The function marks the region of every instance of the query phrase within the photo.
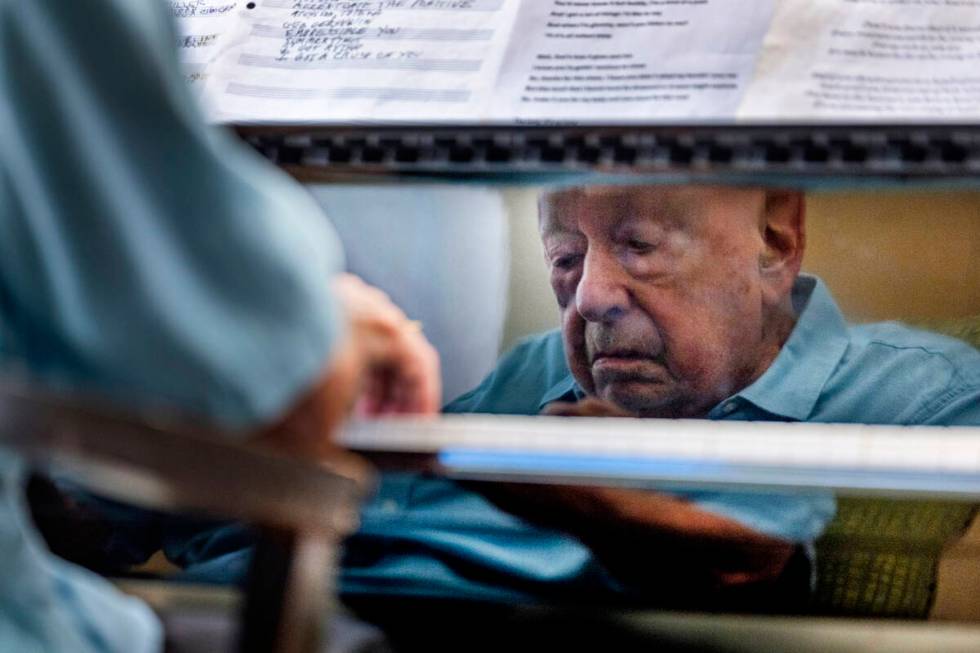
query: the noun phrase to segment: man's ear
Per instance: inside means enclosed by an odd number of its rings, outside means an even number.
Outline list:
[[[800,269],[805,248],[805,198],[801,191],[769,190],[766,194],[765,204],[760,225],[764,248],[759,260],[760,272],[768,291],[774,294],[771,298],[776,303],[789,293]]]

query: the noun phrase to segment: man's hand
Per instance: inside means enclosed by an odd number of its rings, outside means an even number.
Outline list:
[[[593,397],[587,397],[577,402],[554,402],[546,406],[541,414],[552,416],[587,417],[638,417],[610,402]]]
[[[394,413],[432,414],[438,410],[441,393],[438,354],[421,332],[418,323],[412,321],[380,290],[365,283],[355,275],[345,274],[336,278],[332,288],[347,317],[347,333],[335,346],[333,355],[320,381],[278,422],[260,433],[255,443],[304,458],[324,459],[355,458],[350,454],[344,454],[331,437],[353,411],[370,416]]]

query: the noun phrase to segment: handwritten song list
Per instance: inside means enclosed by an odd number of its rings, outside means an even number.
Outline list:
[[[221,62],[210,67],[212,75],[207,81],[208,94],[220,113],[230,115],[250,114],[258,120],[298,120],[325,113],[352,121],[379,114],[394,120],[419,119],[419,104],[424,102],[426,116],[465,119],[490,96],[518,3],[514,0],[262,0],[251,9],[238,8],[234,34],[221,45]]]

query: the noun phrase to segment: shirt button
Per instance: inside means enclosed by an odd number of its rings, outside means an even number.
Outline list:
[[[730,401],[722,406],[722,410],[723,414],[728,415],[732,413],[737,409],[737,405],[735,401]]]

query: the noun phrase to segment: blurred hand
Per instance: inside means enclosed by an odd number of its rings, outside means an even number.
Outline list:
[[[332,441],[332,436],[353,411],[368,416],[402,413],[433,414],[439,409],[441,390],[438,354],[422,334],[419,324],[409,320],[384,292],[367,284],[354,275],[344,274],[334,280],[332,289],[347,318],[346,334],[336,343],[333,354],[321,379],[281,420],[259,434],[256,442],[299,457],[321,459],[353,458]]]
[[[363,282],[360,278],[350,274],[343,274],[334,281],[333,290],[347,314],[350,331],[346,346],[350,355],[359,358],[363,382],[360,386],[356,404],[357,414],[370,416],[396,413],[432,414],[438,411],[441,398],[441,386],[438,354],[422,333],[420,323],[409,320],[384,292]]]

